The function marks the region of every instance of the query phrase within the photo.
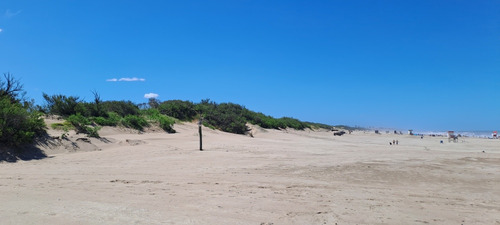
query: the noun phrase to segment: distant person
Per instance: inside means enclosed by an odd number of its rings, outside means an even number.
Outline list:
[[[395,143],[396,143],[396,144],[397,146],[399,142],[398,141],[397,139]]]

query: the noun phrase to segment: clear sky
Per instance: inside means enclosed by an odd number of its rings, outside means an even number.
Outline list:
[[[92,91],[97,91],[104,100],[129,100],[138,103],[148,102],[146,97],[157,96],[161,100],[181,99],[196,102],[208,98],[219,103],[230,102],[241,104],[252,110],[276,117],[289,116],[303,120],[323,123],[425,130],[500,130],[500,1],[423,0],[407,1],[355,1],[277,1],[261,0],[196,1],[58,0],[1,0],[0,5],[0,73],[10,72],[23,83],[29,97],[35,99],[37,104],[44,104],[42,93],[79,96],[87,101],[93,101]]]

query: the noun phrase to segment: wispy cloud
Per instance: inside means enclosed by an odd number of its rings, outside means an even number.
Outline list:
[[[153,98],[157,98],[160,96],[158,94],[154,93],[148,93],[144,95],[144,98],[149,98],[147,99]]]
[[[129,81],[127,82],[134,81],[145,81],[145,80],[144,78],[140,78],[135,77],[131,78],[121,78],[117,81]]]
[[[4,14],[4,17],[7,18],[11,18],[20,14],[23,11],[19,10],[14,12],[9,9],[7,9]]]
[[[121,82],[123,81],[128,82],[132,82],[139,81],[143,82],[146,80],[143,78],[131,77],[133,78],[118,78],[120,79],[114,78],[108,79],[105,81],[110,82]]]
[[[2,32],[3,31],[0,27],[0,32]]]

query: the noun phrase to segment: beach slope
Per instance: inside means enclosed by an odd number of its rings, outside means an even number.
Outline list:
[[[455,143],[439,137],[421,138],[407,135],[379,134],[360,131],[338,137],[325,130],[311,131],[253,129],[253,137],[231,134],[204,128],[204,151],[199,151],[197,124],[192,123],[175,124],[176,133],[151,132],[139,133],[113,128],[105,128],[101,131],[103,139],[90,138],[83,147],[65,151],[48,148],[44,149],[48,157],[36,161],[0,162],[0,221],[4,224],[265,224],[500,224],[500,140],[464,138]],[[393,140],[398,140],[398,145],[388,145]]]

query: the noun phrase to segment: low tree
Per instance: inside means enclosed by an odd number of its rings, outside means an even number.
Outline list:
[[[43,97],[47,103],[46,108],[48,113],[65,117],[76,114],[77,112],[77,107],[80,102],[79,97],[71,96],[60,95],[55,95],[49,96],[48,94],[44,93],[43,92]]]
[[[9,73],[3,73],[4,79],[0,79],[0,97],[5,97],[9,98],[12,102],[19,102],[24,101],[25,92],[23,90],[23,86],[20,82],[19,80],[14,79],[13,75]]]
[[[158,99],[154,98],[149,98],[148,101],[148,105],[149,107],[154,109],[158,108],[159,104],[160,106],[160,101]]]
[[[103,102],[98,92],[96,91],[92,91],[92,93],[94,96],[94,102],[92,110],[91,115],[95,117],[106,117],[107,115],[104,109],[103,108],[102,102]]]
[[[8,73],[3,75],[5,80],[0,80],[0,145],[9,146],[17,146],[30,143],[39,135],[45,134],[45,123],[41,117],[41,113],[33,109],[33,103],[24,100],[24,92],[21,83],[17,80],[9,73]]]
[[[197,113],[195,109],[195,105],[191,102],[190,101],[174,100],[168,100],[170,101],[165,101],[163,102],[157,107],[160,112],[165,115],[176,118],[180,120],[186,121],[193,120]]]

